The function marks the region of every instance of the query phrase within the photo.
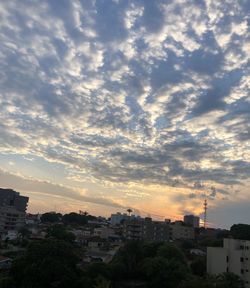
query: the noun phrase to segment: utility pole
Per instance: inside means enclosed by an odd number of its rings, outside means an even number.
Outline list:
[[[207,209],[208,205],[207,200],[206,198],[204,201],[204,226],[205,230],[206,228],[207,222],[206,224],[207,220]]]

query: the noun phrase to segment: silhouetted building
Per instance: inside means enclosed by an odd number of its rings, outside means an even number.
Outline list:
[[[190,226],[186,224],[182,221],[174,221],[176,222],[172,222],[170,226],[170,238],[173,240],[192,240],[195,238],[194,227]]]
[[[141,219],[129,218],[130,219],[124,221],[123,226],[123,235],[126,240],[138,240],[159,241],[168,241],[169,239],[169,234],[170,228],[169,221],[154,221],[150,218],[148,217],[144,219],[142,217]]]
[[[200,218],[198,216],[190,215],[185,215],[184,218],[184,223],[191,226],[195,228],[199,228]]]
[[[27,205],[29,198],[24,196],[22,196],[17,192],[11,189],[1,189],[0,187],[0,232],[12,230],[17,230],[23,226],[25,225],[25,218]]]

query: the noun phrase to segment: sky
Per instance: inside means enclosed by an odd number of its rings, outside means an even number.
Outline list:
[[[63,212],[85,210],[92,214],[108,216],[112,213],[132,208],[134,213],[159,219],[181,219],[184,214],[194,214],[202,216],[204,198],[208,199],[208,222],[211,227],[229,227],[235,223],[250,223],[250,122],[249,69],[250,43],[249,39],[250,5],[248,0],[201,0],[197,1],[179,0],[69,0],[26,0],[0,1],[0,187],[14,189],[30,197],[28,212],[32,213],[50,211]]]

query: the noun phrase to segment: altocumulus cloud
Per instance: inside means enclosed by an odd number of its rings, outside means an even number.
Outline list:
[[[0,37],[0,154],[26,154],[39,156],[52,162],[60,162],[78,177],[91,177],[92,181],[137,182],[196,188],[193,184],[203,180],[210,187],[218,187],[209,194],[215,198],[218,193],[225,194],[225,190],[233,185],[243,184],[250,177],[250,156],[249,149],[250,129],[249,68],[248,64],[250,52],[249,39],[249,1],[218,1],[214,0],[194,1],[142,1],[105,1],[32,1],[2,1],[0,5],[1,28]]]

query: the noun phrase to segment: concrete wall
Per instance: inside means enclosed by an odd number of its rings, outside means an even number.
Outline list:
[[[223,247],[207,247],[207,273],[214,275],[220,274],[226,272],[231,272],[241,277],[245,284],[245,288],[250,288],[250,241],[243,240],[229,239],[224,239]]]

